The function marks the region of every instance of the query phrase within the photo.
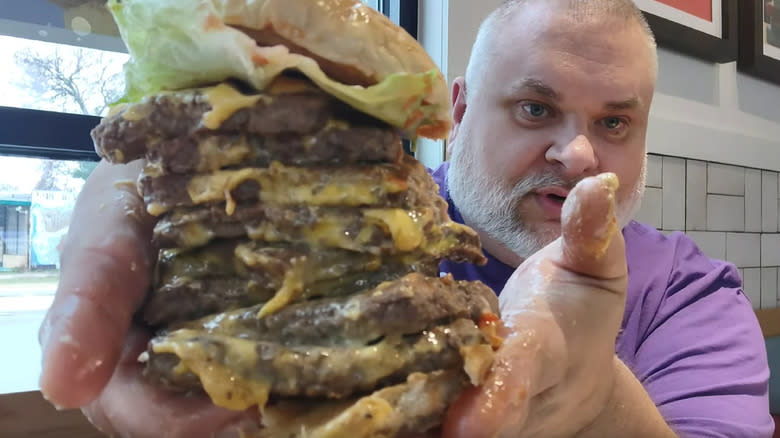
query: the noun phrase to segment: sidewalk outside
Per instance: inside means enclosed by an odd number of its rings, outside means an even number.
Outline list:
[[[33,312],[46,310],[51,305],[56,289],[60,271],[45,271],[43,272],[13,273],[0,273],[0,317],[19,312]]]

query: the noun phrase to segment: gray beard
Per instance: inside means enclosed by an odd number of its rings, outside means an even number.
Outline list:
[[[447,184],[450,196],[468,225],[481,231],[522,259],[526,259],[560,236],[560,230],[555,231],[548,229],[537,230],[521,216],[520,203],[528,195],[538,189],[551,186],[560,186],[571,189],[579,182],[565,179],[551,171],[538,172],[522,179],[509,189],[493,179],[489,173],[475,169],[466,145],[460,145],[453,152],[447,176]],[[646,171],[646,159],[644,159],[640,177],[629,198],[618,202],[617,210],[618,222],[621,229],[629,223],[639,209],[645,185]]]

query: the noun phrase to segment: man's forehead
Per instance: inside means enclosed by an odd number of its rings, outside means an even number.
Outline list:
[[[548,3],[535,1],[523,7],[518,8],[498,24],[499,28],[495,33],[496,45],[503,48],[513,48],[517,43],[528,42],[530,47],[549,46],[556,44],[569,44],[582,45],[583,38],[603,42],[614,41],[617,33],[634,33],[641,36],[641,25],[637,22],[603,13],[584,19],[573,15],[565,8]]]
[[[541,13],[535,14],[526,13],[515,16],[503,23],[497,34],[491,61],[498,80],[517,79],[524,76],[535,80],[553,70],[575,68],[581,71],[609,75],[618,70],[633,70],[639,75],[651,74],[653,68],[650,46],[639,26],[633,27],[623,24],[605,22],[602,27],[592,23],[580,23],[558,17],[551,17]],[[551,79],[542,77],[550,86]]]

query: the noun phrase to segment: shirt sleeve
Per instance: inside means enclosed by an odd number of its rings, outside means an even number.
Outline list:
[[[740,275],[733,265],[709,259],[686,237],[679,237],[676,243],[674,260],[666,289],[637,346],[636,355],[631,366],[668,423],[681,438],[715,437],[722,438],[771,438],[775,425],[769,411],[768,386],[769,371],[765,343],[750,301],[742,291]]]

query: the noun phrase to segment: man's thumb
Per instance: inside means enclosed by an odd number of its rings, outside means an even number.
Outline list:
[[[587,178],[579,182],[569,195],[564,203],[561,220],[562,226],[562,262],[567,269],[588,276],[601,279],[608,279],[626,275],[625,244],[616,219],[616,191],[619,185],[617,176],[612,173],[604,173],[597,176]]]

